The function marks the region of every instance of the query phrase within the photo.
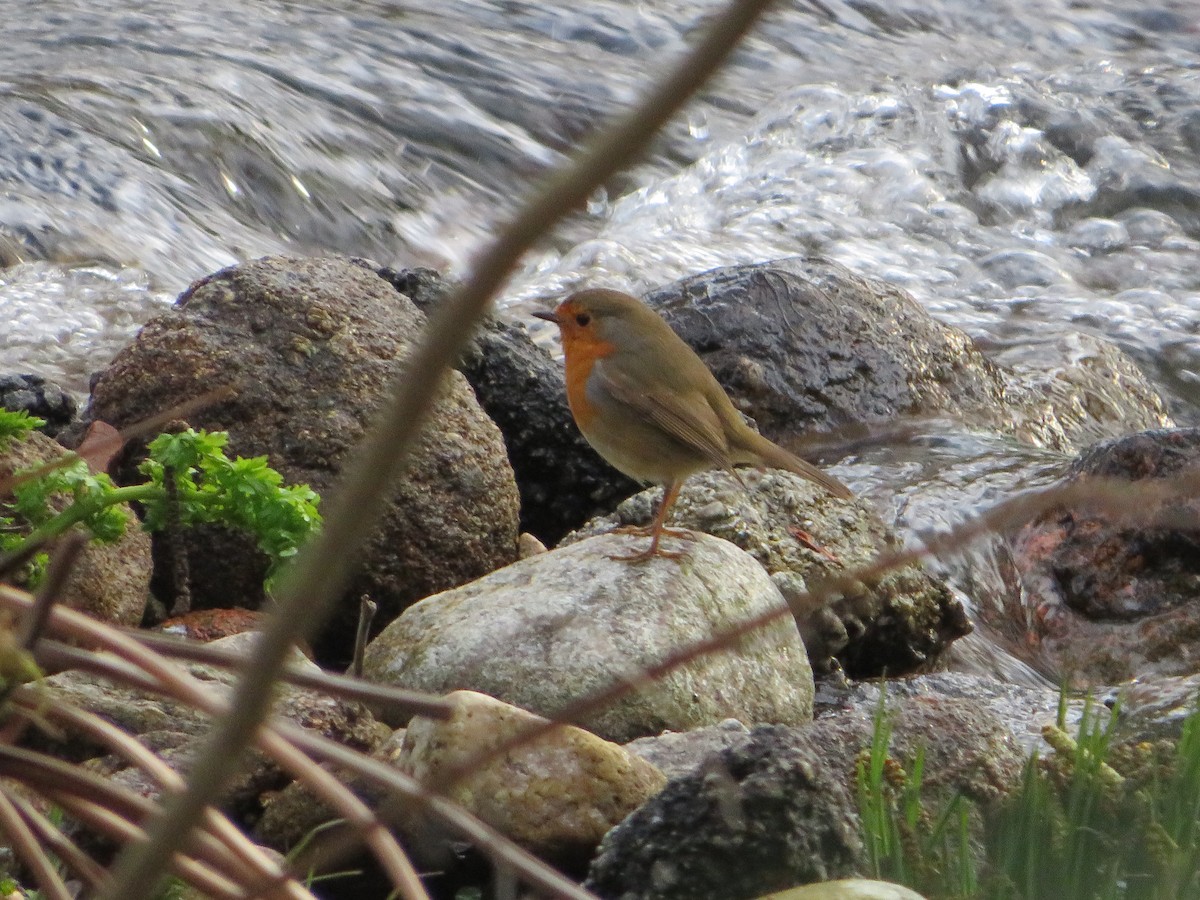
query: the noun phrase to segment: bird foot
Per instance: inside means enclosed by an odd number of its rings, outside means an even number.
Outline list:
[[[626,554],[609,554],[608,558],[619,561],[634,562],[642,562],[656,556],[671,559],[679,559],[687,554],[687,550],[668,550],[661,546],[660,537],[667,536],[690,542],[695,542],[698,538],[696,533],[689,530],[662,528],[659,533],[658,537],[653,538],[649,547],[642,551]],[[622,526],[611,533],[644,535],[653,533],[653,528],[646,526]]]

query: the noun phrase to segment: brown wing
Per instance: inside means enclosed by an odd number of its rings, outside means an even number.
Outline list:
[[[731,469],[733,464],[726,436],[720,419],[703,395],[697,392],[682,396],[675,392],[648,390],[633,379],[605,366],[602,359],[593,369],[592,376],[595,387],[608,394],[613,400],[633,409],[645,419],[709,460],[715,468]]]

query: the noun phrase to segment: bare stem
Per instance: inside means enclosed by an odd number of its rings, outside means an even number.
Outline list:
[[[352,562],[381,515],[393,481],[402,472],[443,379],[492,299],[522,255],[555,223],[582,205],[593,191],[644,151],[659,128],[719,66],[771,0],[733,0],[693,51],[636,109],[604,131],[571,163],[552,175],[476,260],[466,281],[431,317],[425,337],[405,366],[405,373],[345,474],[322,532],[283,576],[277,608],[254,660],[239,683],[232,714],[222,719],[201,751],[191,774],[189,791],[168,801],[162,815],[150,826],[151,838],[147,843],[127,847],[115,863],[114,880],[100,900],[116,900],[148,891],[157,881],[172,848],[178,845],[235,771],[229,761],[237,759],[265,715],[277,673],[297,639],[311,634],[325,621],[334,599],[345,590]]]

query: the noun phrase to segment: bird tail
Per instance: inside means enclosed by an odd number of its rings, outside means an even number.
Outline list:
[[[852,499],[853,495],[849,488],[836,478],[775,444],[761,435],[748,429],[748,433],[743,439],[747,445],[747,461],[792,472],[822,487],[835,496],[842,499]]]

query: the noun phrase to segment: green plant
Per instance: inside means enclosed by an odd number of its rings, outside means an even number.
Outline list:
[[[983,830],[982,863],[977,872],[970,825],[972,804],[958,795],[931,817],[920,795],[925,759],[918,751],[908,772],[888,754],[892,725],[881,698],[870,746],[859,755],[857,785],[864,844],[871,875],[910,886],[932,900],[975,897],[991,900],[1200,900],[1200,706],[1187,718],[1178,741],[1115,743],[1119,705],[1102,717],[1087,703],[1073,737],[1065,728],[1065,694],[1056,723],[1042,730],[1051,753],[1030,755],[1019,785],[994,807],[982,811]]]
[[[31,430],[42,427],[46,424],[46,420],[30,415],[26,410],[14,411],[0,408],[0,449],[4,448],[10,438],[22,436]]]
[[[1033,757],[1027,765],[1021,789],[1002,806],[989,831],[989,853],[995,864],[994,897],[1017,900],[1093,900],[1193,900],[1200,897],[1200,708],[1186,719],[1179,740],[1116,745],[1112,742],[1119,710],[1115,707],[1105,721],[1086,706],[1075,739],[1066,734],[1062,720],[1042,731],[1054,752],[1046,758]]]
[[[889,754],[892,731],[891,717],[886,708],[886,691],[884,687],[875,714],[871,746],[861,753],[857,762],[855,779],[865,848],[871,875],[876,878],[906,884],[933,897],[971,898],[976,896],[977,882],[974,857],[971,848],[967,800],[958,794],[944,804],[936,816],[929,814],[921,795],[925,764],[924,748],[917,748],[909,770]]]
[[[220,524],[249,532],[271,562],[267,583],[320,525],[317,494],[305,485],[285,486],[281,475],[268,466],[266,457],[230,459],[223,450],[229,438],[226,433],[189,430],[180,433],[160,435],[148,444],[148,458],[138,467],[146,482],[122,487],[116,486],[106,474],[90,472],[84,459],[76,458],[16,484],[0,522],[0,552],[17,553],[30,546],[38,546],[80,524],[98,541],[116,541],[124,532],[126,518],[120,505],[133,502],[142,506],[145,528],[158,531],[170,525]],[[0,436],[20,434],[40,421],[30,417],[22,422],[0,415]]]

